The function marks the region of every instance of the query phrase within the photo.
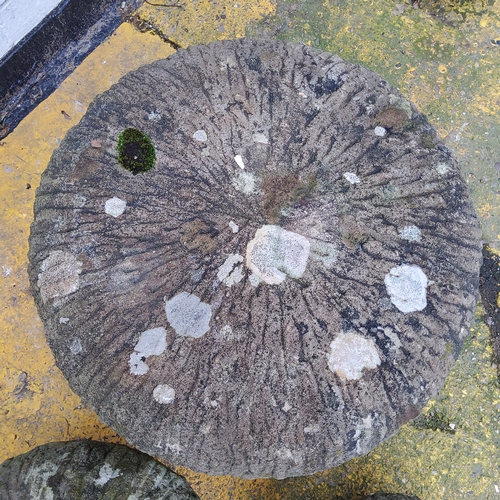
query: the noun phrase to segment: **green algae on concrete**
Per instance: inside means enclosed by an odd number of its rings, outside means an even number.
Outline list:
[[[259,36],[265,34],[285,40],[305,43],[337,54],[349,61],[358,63],[382,75],[390,84],[394,85],[426,115],[458,159],[471,190],[481,221],[484,237],[493,247],[500,248],[500,122],[500,46],[496,42],[500,34],[500,2],[492,3],[486,0],[472,8],[470,2],[454,0],[454,8],[435,16],[426,9],[390,0],[341,0],[335,1],[287,0],[278,2],[276,14],[248,30],[248,35]]]

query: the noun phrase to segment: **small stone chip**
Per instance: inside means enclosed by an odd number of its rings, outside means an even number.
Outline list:
[[[244,169],[245,167],[243,160],[241,156],[242,155],[236,155],[234,158],[235,161],[241,169]]]
[[[206,133],[205,130],[200,129],[195,132],[192,137],[196,140],[202,142],[206,142],[208,138]]]
[[[360,183],[360,178],[355,174],[351,172],[347,172],[345,173],[344,174],[344,178],[350,182],[351,184]]]

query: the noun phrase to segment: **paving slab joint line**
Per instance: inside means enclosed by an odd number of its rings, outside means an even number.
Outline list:
[[[151,33],[159,37],[162,41],[166,43],[176,50],[183,48],[180,44],[176,43],[165,35],[160,27],[150,20],[142,18],[139,14],[134,12],[135,13],[129,13],[124,16],[124,21],[129,23],[135,27],[139,32],[144,33]]]

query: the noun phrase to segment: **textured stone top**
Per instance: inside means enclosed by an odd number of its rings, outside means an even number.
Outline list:
[[[467,334],[475,306],[481,250],[479,229],[458,165],[422,114],[378,75],[333,55],[304,46],[267,41],[237,40],[190,48],[131,73],[94,101],[81,123],[71,130],[53,156],[38,188],[30,244],[30,279],[35,299],[59,367],[75,390],[103,420],[139,449],[201,472],[248,477],[283,477],[313,473],[366,453],[419,413],[425,402],[439,390]]]
[[[38,447],[25,454],[7,460],[0,465],[0,499],[7,500],[100,500],[112,499],[135,500],[195,500],[199,498],[190,487],[186,480],[149,456],[122,445],[85,440],[50,443]]]

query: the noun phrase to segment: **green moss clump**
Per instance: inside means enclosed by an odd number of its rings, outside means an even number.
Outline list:
[[[124,168],[130,171],[135,175],[141,173],[151,170],[154,165],[156,159],[155,148],[150,138],[142,132],[133,128],[128,128],[119,134],[117,150],[118,150],[118,161]]]
[[[318,181],[313,175],[302,181],[297,173],[282,176],[270,176],[263,179],[262,189],[263,193],[263,211],[266,218],[270,223],[274,224],[278,222],[281,216],[282,210],[286,209],[293,205],[305,203],[313,194],[317,187]]]
[[[435,431],[439,430],[447,433],[454,434],[455,432],[454,427],[450,427],[450,422],[445,414],[435,409],[431,409],[428,413],[419,415],[416,419],[415,418],[412,422],[413,427],[420,429],[430,429]]]

